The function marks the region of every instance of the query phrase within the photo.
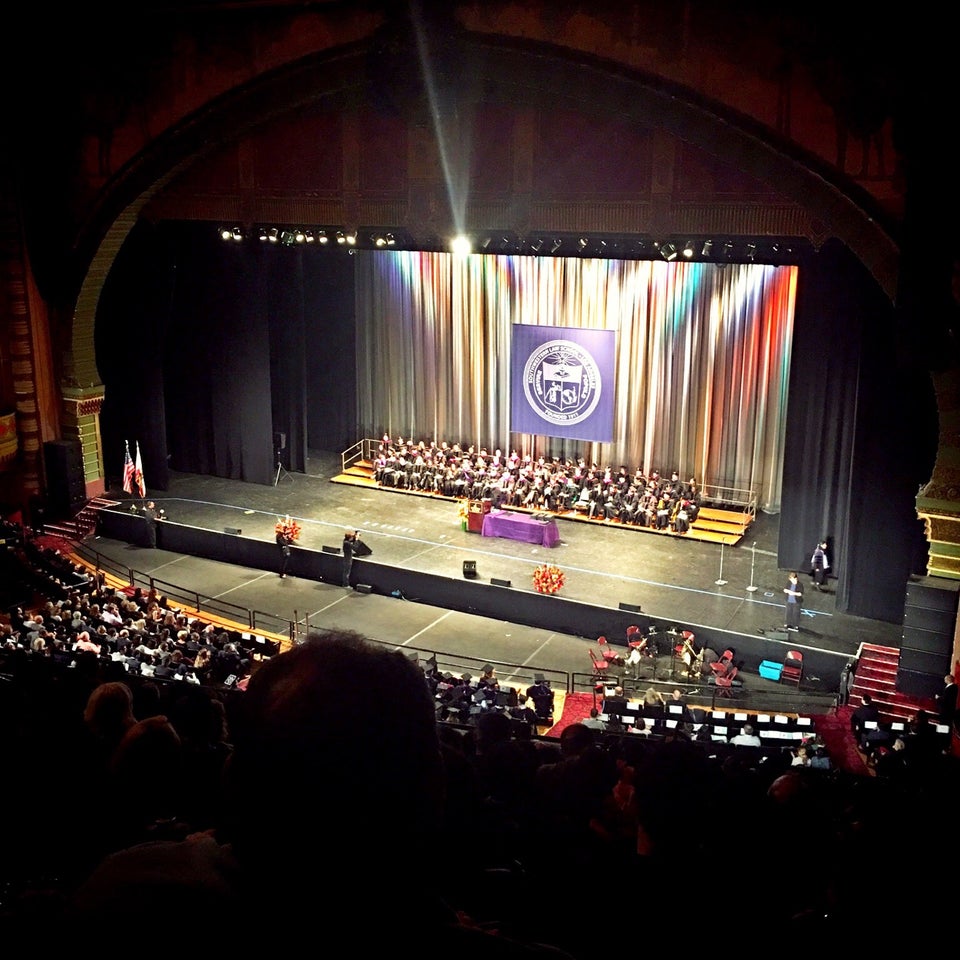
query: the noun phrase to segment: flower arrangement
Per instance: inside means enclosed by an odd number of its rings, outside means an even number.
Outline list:
[[[535,589],[541,593],[555,594],[564,586],[565,580],[564,574],[557,566],[544,564],[535,568],[533,575],[533,584]]]
[[[292,542],[296,542],[299,538],[301,531],[301,526],[288,515],[284,518],[278,518],[275,527],[275,534],[281,534],[286,538]]]

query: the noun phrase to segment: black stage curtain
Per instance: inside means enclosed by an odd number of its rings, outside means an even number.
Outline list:
[[[129,442],[132,457],[139,443],[146,485],[153,490],[167,490],[169,480],[163,378],[163,358],[168,349],[167,328],[169,305],[173,294],[174,258],[170,234],[142,223],[133,230],[120,251],[105,282],[99,299],[94,337],[97,366],[105,391],[100,421],[105,477],[108,488],[121,485],[124,465],[124,441]]]
[[[164,382],[171,466],[177,470],[266,484],[273,483],[275,464],[271,403],[267,279],[260,248],[247,244],[224,243],[208,224],[179,233],[176,289],[170,306]]]
[[[309,447],[318,450],[342,452],[360,439],[358,412],[356,368],[355,256],[333,254],[305,258],[304,289],[306,324],[306,347],[305,356],[307,383],[306,397]]]
[[[268,281],[265,292],[269,322],[269,345],[272,424],[274,436],[283,435],[283,448],[274,440],[277,455],[285,469],[301,473],[305,471],[307,452],[306,410],[306,377],[303,262],[301,251],[297,250],[265,250],[264,269]]]
[[[832,573],[837,577],[837,610],[894,623],[902,622],[906,582],[911,573],[924,571],[925,545],[922,522],[916,517],[915,496],[920,484],[931,475],[936,449],[936,407],[929,375],[917,365],[900,363],[893,308],[858,262],[840,244],[829,244],[801,271],[789,391],[778,565],[807,574],[815,544],[826,535],[831,548]]]
[[[298,247],[224,242],[211,224],[139,223],[129,235],[105,283],[98,308],[95,344],[105,395],[101,421],[107,484],[119,485],[123,470],[124,440],[129,440],[132,455],[139,440],[147,485],[152,489],[167,490],[170,469],[261,483],[276,481],[276,435],[285,434],[284,467],[293,472],[305,471],[308,448],[341,451],[357,440],[354,275],[352,256],[312,254]]]

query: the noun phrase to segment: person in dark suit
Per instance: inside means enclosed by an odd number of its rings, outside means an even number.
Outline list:
[[[347,530],[344,536],[342,546],[343,559],[342,564],[342,584],[346,587],[350,587],[350,577],[354,558],[369,556],[373,551],[361,538],[360,532],[356,530]]]
[[[952,674],[945,674],[944,679],[944,687],[937,696],[939,722],[948,725],[952,730],[955,722],[958,698],[958,686]]]
[[[159,518],[159,514],[154,501],[150,500],[143,509],[142,513],[145,523],[145,546],[152,548],[156,548],[157,526],[157,522]]]
[[[276,532],[276,542],[280,551],[281,557],[279,575],[281,579],[285,577],[291,554],[291,546],[293,542],[292,534],[285,528],[278,528]]]
[[[879,711],[869,694],[863,694],[861,705],[856,708],[851,715],[850,720],[851,730],[859,743],[863,741],[864,723],[871,721],[879,721]]]

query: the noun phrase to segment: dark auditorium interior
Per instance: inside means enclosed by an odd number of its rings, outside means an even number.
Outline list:
[[[439,954],[595,958],[623,935],[683,934],[695,914],[717,949],[769,945],[768,930],[788,931],[798,946],[881,943],[875,897],[894,890],[903,916],[936,930],[952,898],[944,872],[958,786],[957,631],[960,588],[959,198],[945,122],[953,42],[936,24],[863,4],[760,5],[748,0],[150,0],[122,7],[97,1],[57,13],[25,5],[6,15],[6,145],[0,156],[0,714],[8,811],[0,858],[0,921],[13,935],[53,948],[113,934],[108,954],[160,917],[204,919],[185,935],[200,946],[250,950],[338,927],[366,955],[400,947]],[[721,875],[737,929],[713,930]]]

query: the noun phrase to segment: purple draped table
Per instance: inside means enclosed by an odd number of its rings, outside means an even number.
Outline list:
[[[483,517],[482,532],[483,537],[500,537],[552,547],[556,546],[560,540],[556,519],[538,520],[526,514],[505,511],[493,510]]]

